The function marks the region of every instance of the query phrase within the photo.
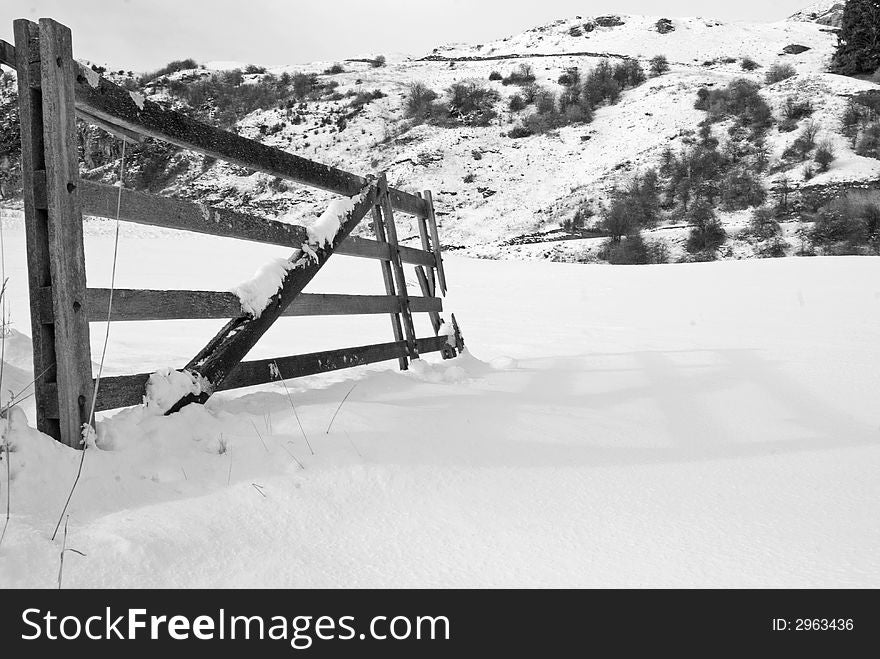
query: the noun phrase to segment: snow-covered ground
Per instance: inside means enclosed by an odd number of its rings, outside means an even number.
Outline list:
[[[880,259],[871,257],[753,260],[680,265],[624,267],[447,258],[449,298],[469,345],[469,354],[447,363],[431,356],[402,374],[394,362],[287,382],[289,394],[279,385],[227,393],[167,418],[132,409],[101,419],[97,448],[86,450],[82,478],[71,502],[67,546],[85,553],[64,556],[64,587],[117,586],[880,586],[880,480],[880,370]],[[11,519],[0,553],[0,586],[56,587],[61,543],[49,541],[82,455],[35,433],[15,414],[6,432],[11,442]],[[282,249],[124,226],[117,285],[162,288],[222,288],[234,286],[270,258],[287,256]],[[108,354],[108,369],[115,374],[182,364],[209,338],[219,322],[115,323]],[[389,340],[388,318],[282,319],[253,353],[260,357]],[[308,290],[374,293],[382,291],[379,265],[372,261],[335,257]],[[24,245],[20,218],[3,223],[14,329],[28,333]],[[112,224],[90,222],[85,233],[89,284],[108,284]],[[8,341],[6,377],[28,378],[27,338],[16,334]],[[0,462],[0,510],[6,506],[6,465]],[[102,324],[93,329],[93,355],[99,354]],[[348,392],[329,433],[327,424]]]

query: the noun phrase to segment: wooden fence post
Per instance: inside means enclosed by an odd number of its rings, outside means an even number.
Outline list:
[[[398,296],[400,300],[401,312],[404,332],[407,343],[408,355],[410,359],[418,359],[418,352],[415,331],[413,322],[404,272],[400,256],[399,246],[392,206],[388,194],[388,189],[386,175],[382,172],[378,182],[382,213],[389,245],[391,249],[391,264],[397,285]]]
[[[436,261],[436,267],[441,293],[446,296],[447,286],[442,258],[442,252],[433,203],[432,194],[429,189],[424,192],[424,200],[427,206],[427,222],[430,229],[434,253]]]
[[[383,243],[387,243],[386,233],[383,225],[381,207],[378,203],[372,208],[373,218],[373,224],[374,232],[377,242]],[[380,259],[380,263],[385,289],[387,295],[396,297],[391,262]],[[397,312],[390,314],[393,335],[395,341],[403,341],[403,333],[399,310]],[[400,370],[404,371],[408,369],[408,360],[407,356],[399,356],[398,361]]]
[[[73,58],[71,29],[50,19],[41,19],[39,24],[44,143],[46,167],[46,198],[48,209],[48,233],[57,373],[59,421],[62,441],[71,446],[81,446],[83,425],[88,423],[93,387],[88,321],[85,306],[86,286],[82,215],[77,187],[79,183],[75,115],[74,84],[79,65]]]
[[[14,21],[16,66],[20,111],[20,125],[22,152],[23,203],[24,207],[33,350],[35,400],[37,429],[60,440],[59,420],[47,417],[44,399],[47,382],[56,382],[54,334],[54,326],[41,321],[39,297],[41,288],[51,286],[48,243],[48,218],[43,191],[38,189],[42,185],[44,190],[45,162],[43,143],[43,119],[39,67],[40,56],[38,25],[23,19]],[[38,178],[37,171],[42,174],[42,183]]]
[[[87,423],[92,390],[92,380],[88,322],[85,307],[85,272],[81,213],[78,198],[78,162],[76,144],[73,83],[77,64],[73,58],[70,30],[53,21],[44,18],[38,26],[26,20],[15,21],[17,69],[21,109],[22,164],[32,330],[34,347],[34,372],[38,429],[73,447],[82,447],[82,425]],[[52,291],[52,318],[43,317],[40,302],[45,287]],[[58,418],[48,418],[46,396],[49,390],[57,392]]]
[[[423,252],[432,253],[432,251],[426,219],[425,217],[416,217]],[[431,294],[433,297],[435,286],[435,270],[437,259],[435,254],[435,266],[428,269],[426,273],[430,286]],[[419,198],[423,198],[422,193],[418,193]],[[425,208],[429,208],[427,203]]]

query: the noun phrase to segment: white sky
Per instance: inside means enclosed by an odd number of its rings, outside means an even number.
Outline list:
[[[337,59],[375,53],[427,54],[437,45],[456,41],[478,43],[506,36],[560,18],[618,13],[642,14],[669,17],[697,15],[732,21],[778,21],[809,4],[812,0],[704,0],[433,0],[429,2],[414,0],[154,0],[3,0],[0,4],[0,38],[12,42],[12,19],[52,17],[73,29],[75,56],[119,68],[141,70],[156,68],[173,59],[192,57],[199,61],[229,60],[271,65]]]

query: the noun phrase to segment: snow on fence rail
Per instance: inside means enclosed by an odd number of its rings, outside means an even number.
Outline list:
[[[167,405],[166,414],[193,402],[203,402],[214,392],[394,359],[403,370],[422,353],[438,351],[448,359],[465,345],[453,315],[449,324],[444,324],[437,286],[445,296],[446,281],[431,194],[414,195],[388,187],[385,175],[369,179],[330,167],[202,123],[125,90],[73,60],[71,30],[50,19],[40,19],[39,24],[23,19],[14,22],[15,47],[0,39],[0,62],[17,70],[22,144],[22,169],[38,429],[69,445],[79,447],[94,393],[88,323],[107,319],[111,291],[86,287],[82,214],[114,218],[124,221],[292,247],[295,251],[278,274],[278,287],[258,312],[244,313],[242,299],[232,292],[115,289],[109,321],[230,318],[222,330],[181,370],[200,386]],[[351,198],[322,217],[322,236],[310,235],[309,229],[246,213],[80,180],[75,135],[76,115],[120,137],[140,141],[147,136],[278,177],[339,194]],[[393,332],[392,342],[253,361],[241,360],[280,316],[389,314]],[[387,295],[306,294],[302,291],[333,253],[379,260]],[[96,398],[96,412],[143,403],[150,373],[101,378]],[[393,211],[416,216],[422,249],[399,246]],[[428,312],[435,337],[416,338],[411,313]],[[403,267],[413,264],[423,297],[409,297]],[[350,232],[369,214],[375,240],[351,237]]]

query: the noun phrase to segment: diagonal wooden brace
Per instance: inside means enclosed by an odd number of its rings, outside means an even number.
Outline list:
[[[295,255],[294,266],[284,277],[281,287],[258,317],[247,314],[232,319],[184,368],[200,384],[201,393],[185,395],[164,414],[171,414],[191,403],[204,403],[223,381],[228,377],[257,342],[282,314],[320,270],[337,248],[368,213],[377,202],[377,187],[369,181],[356,198],[354,206],[341,223],[338,231],[329,245],[310,245],[310,250]]]

